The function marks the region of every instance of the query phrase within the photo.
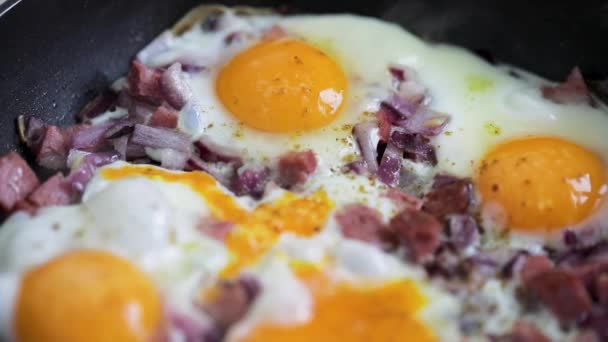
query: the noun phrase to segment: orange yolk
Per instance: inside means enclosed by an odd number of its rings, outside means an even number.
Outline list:
[[[415,282],[410,280],[401,280],[378,285],[355,286],[349,283],[332,281],[322,273],[309,271],[307,275],[298,274],[313,294],[314,300],[312,318],[307,323],[295,325],[262,324],[254,328],[252,332],[237,342],[278,342],[282,341],[301,342],[313,341],[317,342],[334,341],[364,342],[377,341],[387,342],[407,341],[424,342],[436,340],[432,332],[416,317],[426,303],[426,299],[419,290]]]
[[[213,177],[206,173],[197,171],[181,173],[169,171],[154,167],[132,166],[125,166],[118,168],[106,168],[101,171],[101,177],[110,180],[116,180],[131,177],[145,177],[162,181],[180,183],[187,186],[202,197],[216,219],[233,223],[237,226],[228,235],[225,242],[232,254],[232,261],[223,271],[222,275],[226,277],[234,276],[244,267],[254,262],[270,248],[283,232],[288,232],[301,236],[310,236],[318,232],[325,222],[334,204],[322,190],[305,197],[300,197],[290,193],[286,193],[276,201],[262,204],[252,211],[247,211],[238,204],[231,195],[223,191]]]
[[[217,94],[225,107],[244,124],[264,131],[281,133],[308,130],[323,127],[336,118],[342,106],[347,91],[347,79],[339,65],[323,52],[301,41],[292,39],[280,39],[261,42],[237,55],[220,71],[216,83]]]
[[[477,175],[477,184],[484,203],[496,202],[505,212],[508,225],[514,229],[534,232],[559,230],[580,222],[589,216],[601,202],[606,189],[606,170],[602,161],[592,152],[571,142],[555,137],[531,137],[508,141],[493,148],[483,159]]]
[[[162,313],[160,297],[150,280],[132,264],[114,255],[99,251],[82,250],[69,253],[54,259],[28,272],[23,279],[16,306],[15,321],[15,332],[17,339],[22,342],[53,341],[69,342],[74,341],[149,341],[159,335],[161,329]]]

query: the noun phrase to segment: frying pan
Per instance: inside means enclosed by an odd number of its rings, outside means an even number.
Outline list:
[[[15,128],[15,118],[22,114],[35,115],[52,124],[65,125],[72,123],[75,115],[83,105],[112,81],[127,71],[129,61],[135,53],[160,32],[174,22],[190,8],[201,3],[201,0],[154,1],[148,0],[8,0],[0,6],[0,130],[0,155],[10,150],[20,150]],[[608,3],[602,0],[546,1],[403,0],[345,1],[313,0],[271,1],[222,1],[226,5],[243,4],[257,6],[273,6],[285,10],[317,13],[324,12],[349,12],[379,17],[396,23],[431,41],[457,44],[482,53],[485,57],[516,65],[556,80],[563,78],[572,66],[579,65],[586,75],[600,77],[608,75]],[[379,38],[379,44],[392,44]]]

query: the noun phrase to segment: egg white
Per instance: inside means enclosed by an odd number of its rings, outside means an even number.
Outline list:
[[[380,79],[361,77],[366,75],[365,69],[354,69],[346,56],[335,54],[333,49],[329,51],[321,46],[319,48],[334,57],[343,69],[349,81],[348,92],[340,116],[325,127],[310,131],[301,131],[289,133],[273,133],[261,131],[244,125],[223,106],[216,94],[215,81],[222,66],[236,54],[259,42],[264,31],[277,24],[290,31],[290,20],[276,16],[243,17],[235,16],[229,9],[218,31],[205,32],[196,25],[190,30],[171,40],[169,49],[147,62],[150,66],[162,66],[182,55],[205,56],[200,58],[206,68],[202,72],[190,74],[187,81],[193,93],[193,98],[180,112],[179,129],[191,135],[193,139],[204,136],[219,144],[232,147],[241,153],[248,159],[259,162],[267,162],[288,151],[313,149],[321,163],[321,168],[329,169],[341,165],[357,156],[358,148],[351,135],[352,127],[362,121],[369,120],[369,113],[377,110],[380,100],[387,96],[390,78],[386,70]],[[227,33],[243,32],[243,39],[226,46],[223,40]],[[305,34],[301,38],[306,39]]]

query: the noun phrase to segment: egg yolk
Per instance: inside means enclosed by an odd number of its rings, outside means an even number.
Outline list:
[[[601,160],[592,152],[576,144],[557,137],[530,137],[508,141],[493,148],[483,159],[477,175],[477,185],[484,203],[498,203],[505,213],[508,225],[514,229],[536,232],[560,230],[570,225],[580,222],[589,216],[601,202],[606,189],[606,169]]]
[[[215,219],[234,223],[236,227],[227,235],[225,243],[231,253],[232,259],[221,275],[227,278],[236,275],[244,267],[253,263],[269,249],[284,232],[288,232],[301,236],[311,236],[320,230],[334,205],[324,191],[318,191],[310,195],[301,197],[291,193],[286,193],[275,201],[261,204],[253,210],[249,211],[239,205],[230,194],[222,190],[216,180],[207,173],[195,171],[191,172],[174,172],[155,167],[143,166],[126,166],[118,168],[106,168],[101,171],[102,178],[113,180],[130,177],[145,177],[167,182],[183,183],[202,197]]]
[[[431,330],[417,318],[418,313],[425,305],[427,300],[413,280],[405,279],[378,285],[355,286],[349,283],[332,281],[328,276],[321,273],[307,274],[303,280],[313,295],[314,301],[312,317],[307,323],[294,325],[261,324],[245,337],[237,341],[242,342],[268,342],[279,341],[304,342],[313,341],[318,342],[333,341],[365,342],[376,341],[381,342],[401,341],[424,342],[437,340]]]
[[[16,304],[15,323],[15,335],[20,342],[57,341],[68,342],[75,341],[149,341],[158,336],[161,329],[162,313],[160,297],[150,280],[132,264],[114,255],[102,251],[83,250],[71,252],[56,258],[29,271],[23,279]]]
[[[322,51],[301,41],[293,39],[280,39],[261,42],[240,53],[221,69],[216,82],[216,91],[223,105],[235,116],[247,126],[269,132],[281,133],[308,130],[325,126],[337,117],[343,104],[347,89],[347,78],[338,64]]]

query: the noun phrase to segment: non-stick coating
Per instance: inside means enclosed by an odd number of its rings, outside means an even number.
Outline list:
[[[36,115],[52,123],[66,125],[72,122],[75,114],[83,104],[117,77],[126,72],[130,58],[155,35],[170,25],[190,8],[201,2],[194,0],[160,1],[142,0],[23,0],[0,18],[0,130],[0,155],[19,146],[15,132],[15,118],[21,114]],[[499,59],[534,71],[550,78],[559,79],[574,65],[580,65],[587,74],[608,75],[608,6],[605,1],[473,1],[442,1],[420,0],[400,1],[382,0],[366,1],[297,0],[293,1],[227,1],[226,4],[245,4],[263,6],[276,6],[306,12],[352,12],[380,17],[397,23],[430,40],[458,44],[473,49],[490,51]],[[392,44],[379,36],[377,44]]]

